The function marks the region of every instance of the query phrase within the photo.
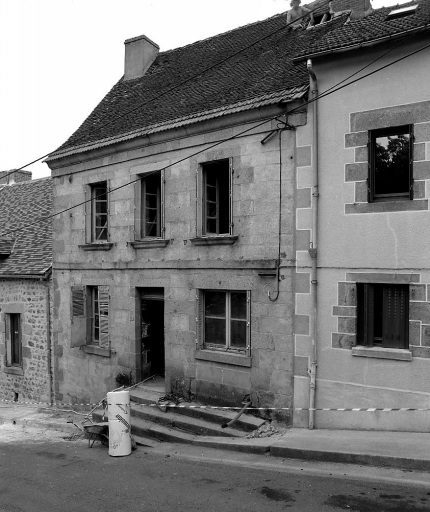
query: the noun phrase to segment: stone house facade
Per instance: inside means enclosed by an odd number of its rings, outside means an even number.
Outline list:
[[[305,66],[296,66],[285,57],[292,38],[285,29],[285,14],[174,50],[158,54],[158,47],[144,36],[126,41],[125,74],[80,128],[48,161],[54,181],[54,313],[53,340],[55,353],[56,399],[67,402],[93,402],[115,387],[118,374],[131,375],[135,383],[153,374],[165,375],[166,391],[191,393],[207,403],[237,405],[249,394],[255,406],[286,409],[280,413],[289,422],[292,404],[294,297],[295,276],[294,253],[295,127],[307,122],[302,106],[309,86]],[[248,46],[241,56],[235,57],[236,48]],[[263,47],[254,44],[267,34]],[[168,82],[171,88],[158,98]],[[218,66],[228,53],[232,58]]]
[[[318,218],[316,238],[317,260],[317,293],[312,286],[312,255],[307,251],[297,250],[297,270],[307,281],[307,288],[296,292],[296,313],[304,324],[295,334],[294,406],[308,409],[313,391],[315,412],[314,423],[316,428],[369,429],[429,432],[430,428],[430,389],[427,378],[430,370],[429,314],[430,240],[427,227],[430,221],[429,202],[429,121],[428,68],[425,64],[429,58],[427,25],[430,18],[429,2],[412,3],[399,11],[395,8],[378,9],[363,19],[343,24],[336,29],[336,40],[324,36],[314,45],[303,51],[298,58],[310,60],[321,98],[312,109],[308,124],[297,131],[298,148],[304,156],[298,167],[298,194],[310,196],[315,190],[313,172],[315,144],[318,152]],[[315,227],[309,213],[316,203],[313,199],[297,211],[298,228],[310,238]],[[323,94],[361,69],[360,81],[328,95]],[[295,426],[309,426],[309,411],[297,411],[294,416]],[[317,365],[315,388],[312,392],[308,370],[313,359]],[[317,139],[312,129],[317,111]],[[403,40],[406,30],[410,36]]]
[[[52,398],[51,346],[50,348],[52,305],[52,235],[51,222],[41,219],[51,214],[52,200],[52,182],[50,178],[31,181],[31,173],[24,171],[18,171],[12,174],[6,173],[0,174],[0,400],[30,401],[50,403]],[[9,180],[1,177],[9,174]],[[34,224],[36,219],[40,219],[40,223]]]

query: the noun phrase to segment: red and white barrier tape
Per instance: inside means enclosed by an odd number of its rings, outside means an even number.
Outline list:
[[[421,412],[430,411],[430,408],[312,408],[290,407],[252,407],[251,410],[257,410],[266,411],[270,410],[277,411],[311,411],[331,411],[354,412],[400,412],[419,411]],[[195,405],[189,404],[172,404],[168,402],[159,404],[155,403],[146,404],[133,402],[136,405],[143,407],[159,407],[199,409],[216,410],[240,410],[242,407],[224,406]],[[49,406],[50,408],[63,407],[93,407],[99,405],[96,403],[79,404],[77,403],[58,403],[50,404],[46,402],[26,402],[0,399],[1,402],[11,405]]]

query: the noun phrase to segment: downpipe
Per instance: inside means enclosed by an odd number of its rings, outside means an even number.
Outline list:
[[[318,220],[318,200],[319,196],[318,185],[318,172],[319,168],[318,161],[318,91],[317,78],[312,68],[312,62],[310,58],[307,62],[307,66],[310,82],[310,90],[313,108],[313,130],[312,153],[312,230],[310,246],[308,251],[312,261],[311,274],[312,310],[311,330],[312,348],[312,354],[309,372],[310,378],[309,409],[309,429],[314,429],[315,423],[316,388],[317,366],[317,309],[318,305],[317,300],[317,252]]]

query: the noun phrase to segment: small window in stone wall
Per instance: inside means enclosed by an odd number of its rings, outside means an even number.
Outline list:
[[[21,315],[18,313],[11,313],[9,314],[5,314],[5,328],[6,350],[6,366],[11,367],[22,367],[22,348],[21,325]]]
[[[369,146],[370,150],[368,183],[369,187],[369,202],[388,200],[401,199],[412,199],[412,126],[407,125],[399,127],[374,130],[369,132]]]

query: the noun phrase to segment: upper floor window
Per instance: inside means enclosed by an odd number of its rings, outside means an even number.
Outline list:
[[[136,199],[135,234],[135,240],[140,240],[164,237],[164,171],[157,171],[159,172],[150,173],[146,176],[144,175],[140,180],[136,182],[135,191]]]
[[[102,182],[91,185],[91,242],[104,242],[108,241],[108,197],[107,182]]]
[[[409,299],[409,289],[407,285],[377,284],[357,283],[357,341],[359,345],[404,349],[408,349],[409,317],[408,309]]]
[[[201,200],[202,204],[201,235],[205,236],[222,235],[232,235],[232,164],[230,158],[202,164],[202,193]]]
[[[12,313],[8,314],[5,314],[6,332],[6,366],[22,366],[22,351],[21,328],[21,315],[18,313]]]
[[[399,127],[375,130],[371,131],[369,143],[370,150],[369,167],[369,201],[378,201],[398,199],[412,199],[412,127],[408,125]]]

